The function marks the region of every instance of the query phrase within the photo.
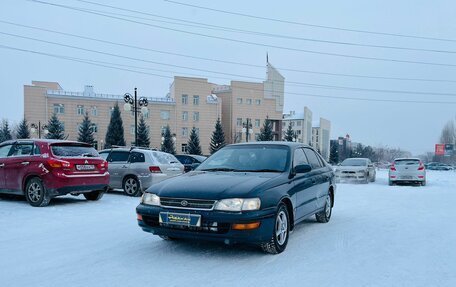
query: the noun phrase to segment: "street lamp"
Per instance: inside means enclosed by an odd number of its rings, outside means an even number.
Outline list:
[[[38,125],[34,123],[31,123],[31,132],[34,133],[38,132],[39,139],[41,139],[41,131],[45,132],[44,133],[44,134],[48,134],[48,126],[45,124],[43,125],[42,126],[40,121],[38,121]]]
[[[243,123],[242,133],[246,133],[246,142],[250,141],[249,140],[249,135],[253,133],[252,125],[251,120],[250,118],[247,118],[245,123]]]
[[[144,114],[148,113],[147,104],[148,106],[148,101],[146,97],[142,97],[137,100],[137,89],[135,86],[134,93],[134,98],[131,94],[127,93],[124,96],[124,102],[125,100],[124,109],[126,111],[132,111],[134,112],[135,122],[135,145],[137,145],[137,140],[138,136],[137,129],[137,117],[140,112]]]

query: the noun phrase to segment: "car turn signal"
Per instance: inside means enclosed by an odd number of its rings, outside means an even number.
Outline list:
[[[252,222],[254,223],[238,224],[234,224],[232,225],[232,229],[237,230],[250,230],[258,228],[260,226],[260,222]]]

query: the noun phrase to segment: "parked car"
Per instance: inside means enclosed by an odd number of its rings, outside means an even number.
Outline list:
[[[110,180],[109,184],[112,189],[123,189],[126,194],[130,196],[137,196],[141,195],[143,191],[147,189],[154,184],[166,179],[182,174],[184,170],[184,166],[171,154],[159,151],[139,148],[116,148],[100,151],[100,155],[107,160],[109,164]]]
[[[399,158],[394,160],[389,170],[389,186],[393,185],[397,183],[418,183],[422,185],[422,186],[426,185],[426,170],[424,165],[419,158]]]
[[[83,143],[68,141],[46,140],[10,140],[0,144],[0,193],[6,193],[24,195],[31,206],[40,207],[48,205],[51,199],[57,196],[69,194],[78,195],[82,193],[87,200],[99,200],[108,187],[109,177],[107,162],[101,158],[95,149],[90,145]]]
[[[443,170],[445,171],[454,170],[454,167],[452,165],[441,163],[433,162],[425,165],[426,169],[431,170]]]
[[[181,238],[218,241],[228,244],[237,243],[259,244],[265,252],[276,254],[284,251],[287,245],[290,233],[298,223],[315,214],[317,222],[326,223],[331,218],[336,188],[333,170],[313,148],[298,143],[282,142],[253,142],[229,145],[216,152],[193,171],[153,186],[144,193],[141,202],[136,210],[139,225],[144,231],[152,233],[166,239]]]
[[[347,158],[340,164],[335,168],[336,181],[345,181],[349,180],[354,181],[359,181],[365,183],[371,182],[375,182],[376,178],[376,172],[375,168],[370,159],[366,158]]]
[[[187,172],[193,170],[207,158],[206,156],[198,155],[183,154],[179,155],[175,155],[175,156],[184,166],[184,171]]]

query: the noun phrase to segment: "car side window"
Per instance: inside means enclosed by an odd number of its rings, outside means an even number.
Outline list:
[[[306,148],[304,150],[310,165],[312,166],[312,169],[317,169],[322,167],[317,155],[313,150]]]
[[[34,146],[33,155],[40,155],[41,153],[39,146],[35,144]]]
[[[10,144],[2,146],[0,148],[0,158],[6,158],[8,155],[11,149],[12,145]]]
[[[145,162],[145,158],[144,154],[137,152],[132,152],[130,155],[130,160],[129,158],[130,163],[136,163]]]
[[[108,162],[127,162],[129,157],[129,154],[131,153],[124,151],[113,151],[108,157]]]
[[[8,155],[9,157],[24,156],[31,155],[33,150],[33,144],[31,143],[28,143],[24,144],[14,144]]]
[[[294,167],[298,166],[296,165],[309,164],[307,159],[302,149],[300,148],[295,150],[293,161],[293,167]]]

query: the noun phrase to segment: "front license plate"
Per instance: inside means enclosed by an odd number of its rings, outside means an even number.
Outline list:
[[[159,216],[159,220],[160,224],[169,225],[189,226],[196,227],[200,227],[201,225],[201,215],[193,214],[178,213],[164,212],[160,212]]]
[[[95,168],[95,166],[93,165],[76,165],[76,169],[78,170],[85,171],[90,170],[94,170]]]

